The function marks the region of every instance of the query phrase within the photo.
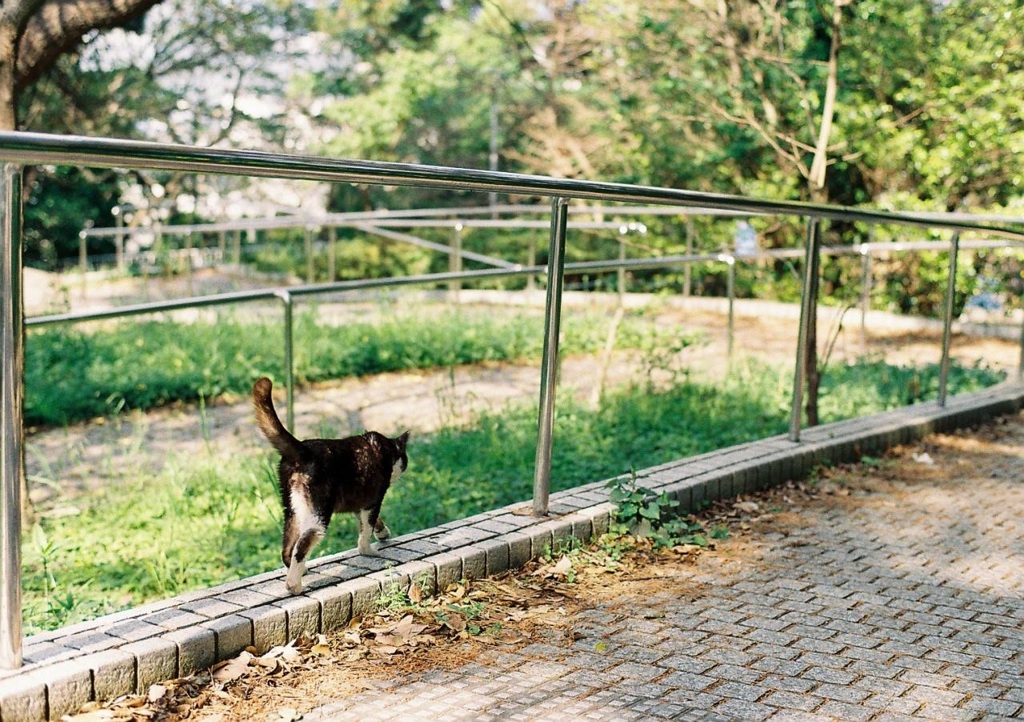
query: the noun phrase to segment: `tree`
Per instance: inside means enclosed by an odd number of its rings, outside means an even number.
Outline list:
[[[94,31],[127,25],[137,21],[151,8],[162,0],[18,0],[5,2],[0,9],[0,129],[12,130],[18,128],[17,110],[19,97],[23,91],[54,65],[61,56],[78,46],[86,35]]]
[[[666,115],[672,128],[727,163],[736,191],[758,190],[757,181],[770,181],[777,191],[818,202],[830,201],[826,171],[843,149],[834,139],[834,121],[840,92],[839,61],[848,0],[805,4],[766,1],[747,3],[695,0],[686,3],[653,0],[640,9],[638,31],[641,38],[629,46],[635,60],[641,56],[650,62],[633,62],[630,67],[641,72],[633,85],[645,88],[645,95],[659,99],[658,112]],[[817,425],[818,367],[816,345],[816,319],[811,317],[805,373],[807,379],[806,410],[809,425]]]
[[[198,145],[230,144],[251,147],[297,147],[295,133],[285,121],[290,109],[285,89],[289,69],[306,61],[293,47],[311,20],[303,5],[221,0],[168,0],[128,26],[87,34],[75,48],[63,54],[19,95],[18,124],[23,130],[155,140]],[[169,172],[78,169],[59,173],[50,168],[28,167],[26,171],[25,257],[28,261],[51,263],[78,252],[78,231],[87,222],[106,227],[114,223],[110,211],[128,191],[137,210],[128,214],[138,223],[152,213],[175,212],[171,200],[181,197],[221,199],[247,182],[243,179]],[[109,248],[90,248],[91,252],[113,251]]]

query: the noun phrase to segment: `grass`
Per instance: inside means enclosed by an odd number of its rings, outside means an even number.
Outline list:
[[[213,456],[172,458],[160,474],[137,479],[80,500],[77,514],[44,518],[26,537],[23,548],[25,627],[28,632],[52,628],[174,594],[279,567],[280,513],[271,453],[224,461]],[[551,478],[554,491],[709,450],[786,431],[790,398],[789,373],[751,360],[737,363],[724,381],[705,383],[684,379],[666,391],[643,385],[606,395],[596,408],[559,401]],[[536,407],[522,404],[498,414],[485,413],[463,428],[450,428],[411,442],[409,471],[387,497],[383,514],[397,534],[405,533],[499,506],[530,498],[535,448]],[[828,370],[822,391],[822,417],[829,421],[935,397],[938,369],[897,367],[873,362]],[[956,368],[950,379],[950,394],[994,384],[1002,376],[981,367]],[[335,519],[317,556],[352,548],[355,538],[355,522],[346,515]]]
[[[84,332],[80,327],[53,327],[31,332],[26,343],[25,421],[30,426],[57,426],[134,409],[144,410],[181,401],[207,400],[226,394],[248,394],[253,380],[262,375],[283,378],[283,327],[281,323],[243,321],[231,314],[212,321],[188,323],[170,321],[124,322]],[[501,308],[396,314],[387,308],[370,310],[377,320],[332,324],[311,311],[297,315],[294,327],[295,371],[298,384],[392,371],[540,358],[543,338],[542,313],[534,310]],[[608,323],[605,313],[573,311],[564,319],[562,348],[569,353],[591,353],[603,347]],[[687,344],[693,341],[677,328],[660,329],[650,320],[634,313],[624,321],[617,336],[618,348],[647,348],[667,344]]]

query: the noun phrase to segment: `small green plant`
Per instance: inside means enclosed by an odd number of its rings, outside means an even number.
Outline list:
[[[574,537],[570,537],[567,539],[556,540],[555,545],[546,544],[543,549],[541,557],[545,562],[550,562],[557,558],[571,554],[585,546],[582,541]]]
[[[475,620],[481,617],[484,610],[484,606],[483,602],[476,600],[472,600],[464,603],[448,603],[447,608],[452,611],[460,614],[468,620]]]
[[[714,526],[711,530],[710,535],[712,539],[721,540],[727,539],[729,536],[729,530],[727,526],[723,524]]]
[[[391,582],[383,586],[381,593],[376,602],[377,609],[382,612],[399,612],[412,606],[412,602],[408,594],[408,591],[400,586],[398,582]]]
[[[635,471],[631,471],[629,477],[617,477],[608,482],[610,500],[617,505],[615,519],[611,529],[612,533],[621,535],[630,534],[643,538],[652,538],[656,547],[687,545],[708,546],[708,534],[701,525],[679,516],[675,513],[678,503],[663,492],[659,494],[637,484]]]
[[[615,518],[616,523],[625,527],[628,532],[640,536],[651,536],[653,532],[665,525],[672,510],[678,506],[678,502],[674,501],[665,493],[657,494],[651,490],[637,485],[635,470],[631,470],[628,480],[622,476],[614,478],[605,485],[610,489],[609,498],[617,507]]]

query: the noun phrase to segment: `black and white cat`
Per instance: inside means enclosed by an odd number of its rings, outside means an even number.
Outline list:
[[[359,520],[358,550],[362,554],[379,555],[370,544],[371,531],[380,542],[390,537],[390,531],[379,515],[383,499],[390,486],[408,467],[406,448],[409,431],[394,439],[373,431],[341,439],[311,439],[300,441],[284,428],[275,410],[271,396],[272,384],[268,378],[261,378],[253,385],[253,399],[257,423],[261,431],[281,456],[278,473],[284,516],[282,559],[288,570],[287,589],[294,594],[301,593],[305,563],[312,549],[323,537],[333,512],[357,513]]]

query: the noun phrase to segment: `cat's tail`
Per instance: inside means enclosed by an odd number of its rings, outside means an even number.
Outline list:
[[[271,444],[281,455],[283,459],[299,461],[305,457],[305,451],[302,445],[282,424],[275,410],[271,394],[272,388],[272,383],[269,378],[263,377],[255,382],[252,393],[257,425]]]

